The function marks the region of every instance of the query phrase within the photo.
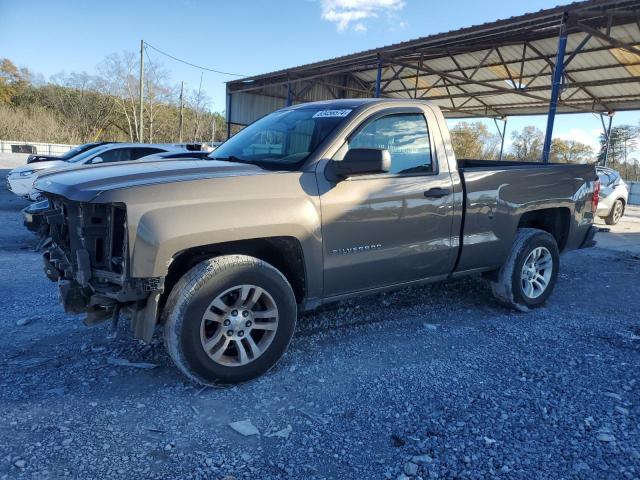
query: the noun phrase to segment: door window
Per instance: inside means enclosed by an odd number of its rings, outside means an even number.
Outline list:
[[[99,157],[102,159],[102,163],[109,163],[130,160],[131,150],[133,149],[127,148],[118,148],[102,152],[95,158]]]
[[[143,157],[157,153],[160,153],[165,151],[160,149],[154,148],[149,148],[147,147],[143,148],[139,147],[133,149],[133,153],[131,155],[130,160],[136,160]]]
[[[391,160],[391,166],[390,173],[402,174],[429,173],[433,171],[433,166],[428,127],[424,115],[417,113],[389,115],[373,120],[367,124],[348,141],[348,149],[359,148],[386,149],[390,152]]]

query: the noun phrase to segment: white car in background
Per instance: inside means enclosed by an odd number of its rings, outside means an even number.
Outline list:
[[[596,169],[600,182],[599,202],[596,214],[603,219],[607,225],[614,225],[618,223],[624,214],[625,208],[628,201],[629,187],[620,176],[619,172],[607,167],[597,167]]]
[[[32,187],[40,173],[75,168],[82,165],[136,160],[146,156],[162,152],[183,151],[183,149],[176,146],[158,144],[114,143],[95,147],[66,161],[60,160],[45,161],[29,164],[13,169],[7,177],[7,187],[12,193],[30,200],[36,200],[40,193]]]

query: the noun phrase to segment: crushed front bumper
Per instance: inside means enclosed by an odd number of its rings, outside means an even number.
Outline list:
[[[131,278],[129,272],[126,211],[123,205],[114,205],[72,202],[56,197],[49,197],[51,207],[42,214],[44,221],[48,224],[51,238],[43,253],[44,270],[48,278],[58,283],[61,303],[66,312],[74,314],[87,313],[86,324],[92,325],[118,316],[120,311],[131,318],[134,335],[142,340],[150,341],[156,323],[160,296],[164,289],[164,278]]]

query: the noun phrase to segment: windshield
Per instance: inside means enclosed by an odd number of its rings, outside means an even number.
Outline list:
[[[256,163],[263,162],[277,166],[290,168],[299,165],[311,155],[314,151],[346,116],[350,113],[351,109],[335,110],[329,110],[325,108],[299,108],[291,110],[281,110],[268,115],[248,126],[232,137],[210,154],[208,158],[241,162]]]
[[[83,161],[96,154],[109,148],[109,144],[96,147],[92,148],[81,154],[77,155],[69,160],[67,161],[70,163],[83,163]]]
[[[68,160],[79,153],[85,150],[92,148],[96,146],[96,144],[83,144],[71,149],[60,157],[61,160]]]

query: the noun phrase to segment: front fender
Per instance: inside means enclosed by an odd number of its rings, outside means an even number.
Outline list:
[[[201,195],[185,194],[184,189],[194,186],[189,181],[182,184],[183,192],[165,192],[167,200],[174,194],[173,199],[156,202],[131,202],[127,204],[127,211],[130,251],[130,275],[137,278],[166,276],[171,261],[179,252],[196,247],[234,241],[281,236],[295,237],[302,245],[309,286],[320,289],[322,278],[321,272],[322,258],[319,203],[314,175],[308,173],[293,172],[284,174],[255,177],[238,177],[209,181],[210,187],[209,196],[201,191]]]

